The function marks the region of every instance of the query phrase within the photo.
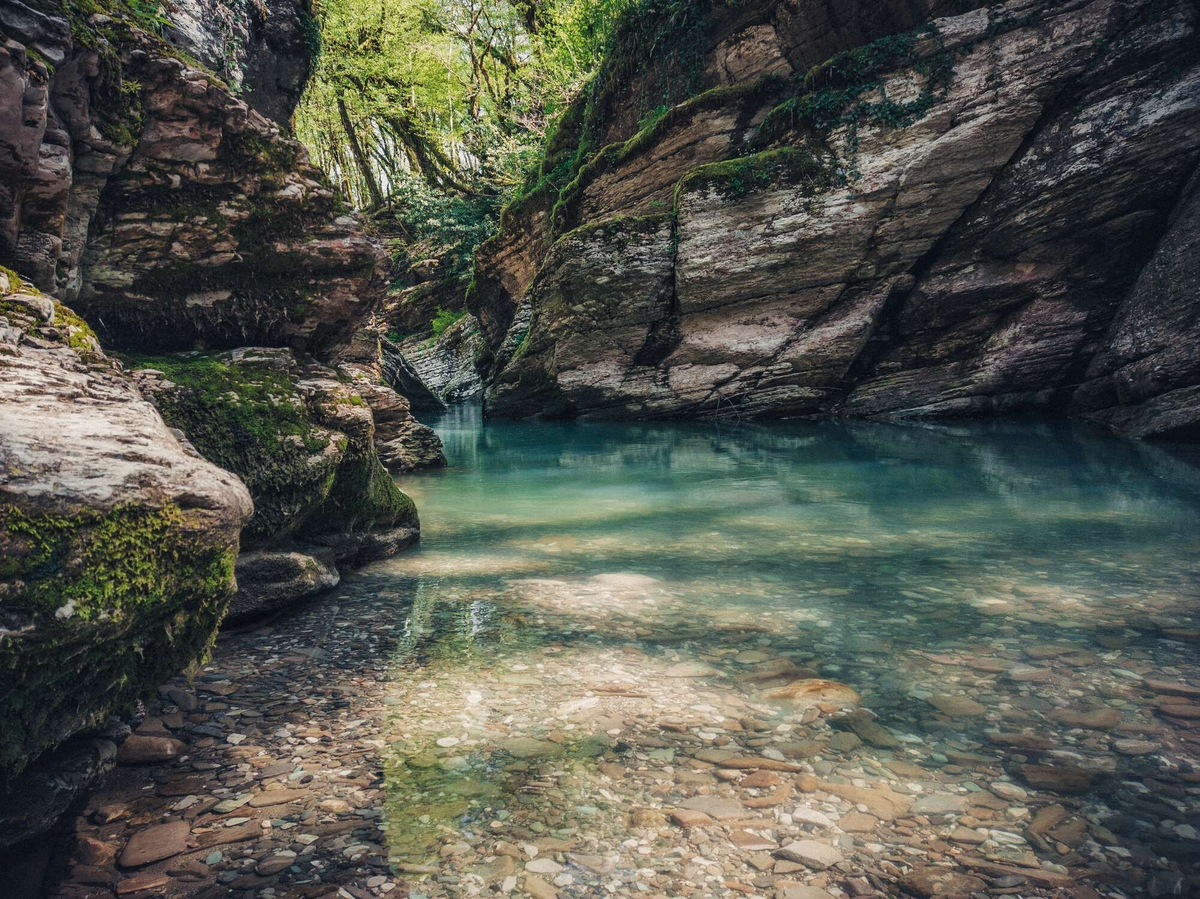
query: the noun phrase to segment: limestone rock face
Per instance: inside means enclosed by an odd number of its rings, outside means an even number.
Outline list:
[[[507,213],[499,234],[480,249],[472,304],[485,345],[489,415],[614,418],[762,418],[833,414],[867,417],[952,417],[1026,411],[1094,416],[1132,434],[1180,436],[1199,420],[1194,186],[1185,192],[1200,159],[1200,15],[1192,2],[1014,0],[1002,6],[888,2],[826,18],[823,4],[757,3],[711,29],[702,88],[641,130],[618,117],[575,127],[585,162],[569,183],[548,179]],[[619,97],[637,109],[635,84]]]
[[[340,206],[326,178],[310,164],[304,149],[267,115],[286,123],[307,71],[303,8],[288,0],[267,5],[213,0],[186,0],[175,12],[179,26],[167,35],[204,62],[227,41],[242,47],[223,71],[248,99],[213,74],[182,61],[168,44],[117,14],[75,23],[80,33],[72,35],[65,18],[39,14],[15,29],[4,15],[6,41],[0,48],[0,260],[12,264],[43,290],[66,301],[97,326],[106,347],[147,352],[280,344],[329,357],[352,336],[382,295],[387,255]],[[222,32],[228,18],[240,26]]]
[[[484,349],[484,342],[479,330],[479,323],[473,316],[467,315],[449,327],[442,335],[431,340],[414,339],[406,341],[395,353],[396,373],[387,381],[416,403],[416,395],[406,386],[410,380],[404,377],[404,369],[410,369],[420,385],[431,393],[438,407],[480,398],[485,388],[476,363]],[[385,365],[392,360],[385,357]]]
[[[171,425],[180,429],[206,458],[242,477],[255,501],[255,513],[243,530],[242,547],[257,554],[238,563],[249,576],[245,591],[241,587],[232,613],[245,617],[336,585],[339,567],[352,566],[413,542],[419,534],[419,522],[413,501],[400,491],[379,461],[374,415],[364,392],[376,390],[387,393],[407,412],[406,402],[392,391],[346,371],[300,360],[288,349],[245,348],[225,353],[134,358],[134,379]]]
[[[65,306],[19,285],[5,273],[0,276],[0,574],[0,667],[5,673],[0,691],[0,790],[36,756],[106,717],[173,675],[207,649],[234,590],[233,568],[241,527],[253,512],[249,493],[236,476],[209,463],[173,433],[128,377],[104,355],[89,328]]]
[[[285,128],[301,95],[311,67],[311,57],[319,32],[307,0],[268,0],[264,3],[245,0],[176,0],[170,7],[170,24],[166,29],[166,38],[219,75],[242,94],[251,108]]]

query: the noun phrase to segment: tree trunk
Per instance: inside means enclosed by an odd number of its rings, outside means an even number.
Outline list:
[[[382,206],[383,198],[370,166],[369,161],[364,153],[350,119],[343,97],[339,95],[337,99],[338,112],[354,159],[369,193],[372,207]]]

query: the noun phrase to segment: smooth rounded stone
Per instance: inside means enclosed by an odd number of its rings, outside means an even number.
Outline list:
[[[183,749],[185,744],[170,737],[152,736],[132,734],[118,748],[116,762],[120,765],[134,765],[158,763],[176,758]]]
[[[777,845],[775,841],[744,830],[736,830],[730,833],[730,842],[737,848],[748,851],[763,851],[776,849]]]
[[[525,870],[535,874],[548,874],[552,875],[562,872],[563,866],[555,862],[551,858],[539,857],[530,861],[525,864]]]
[[[836,728],[849,730],[854,733],[866,743],[877,748],[892,749],[899,749],[902,745],[900,740],[886,728],[879,724],[870,713],[864,710],[830,718],[830,724]]]
[[[186,851],[190,825],[182,820],[163,824],[153,825],[134,832],[121,854],[119,860],[120,867],[138,867],[168,858]]]
[[[843,861],[843,856],[839,851],[830,845],[814,840],[807,839],[792,842],[780,848],[775,854],[790,861],[796,862],[818,871],[824,870]]]
[[[988,785],[991,792],[998,797],[1007,801],[1019,802],[1025,800],[1028,795],[1026,791],[1018,785],[1004,781],[998,781]]]
[[[1105,707],[1083,712],[1065,709],[1056,709],[1051,712],[1050,717],[1055,722],[1074,728],[1106,730],[1119,724],[1123,718],[1120,710]]]
[[[742,803],[736,800],[717,796],[697,796],[678,802],[678,808],[702,813],[716,820],[727,820],[740,818],[745,814]]]
[[[261,550],[240,553],[236,561],[235,567],[238,589],[231,603],[227,620],[237,621],[268,613],[336,586],[340,581],[333,550],[312,548],[309,552]]]
[[[797,807],[791,813],[793,821],[800,824],[805,824],[825,828],[834,826],[834,822],[827,816],[819,811],[803,807]]]
[[[910,814],[932,814],[936,815],[962,812],[966,806],[966,801],[964,797],[937,793],[918,796],[909,809]]]
[[[803,885],[793,885],[791,886],[783,887],[781,891],[777,892],[778,899],[834,899],[833,895],[818,887]]]
[[[1120,739],[1113,741],[1112,746],[1117,752],[1127,756],[1140,756],[1149,754],[1155,751],[1158,747],[1153,742],[1131,739]]]
[[[557,899],[558,895],[558,891],[550,884],[536,876],[531,875],[527,875],[524,880],[524,890],[534,899]]]
[[[259,861],[256,867],[256,872],[262,876],[269,876],[280,872],[295,864],[295,857],[291,856],[275,855]]]
[[[1185,719],[1200,719],[1200,704],[1185,702],[1169,702],[1159,706],[1160,713],[1170,717]]]
[[[686,829],[690,829],[694,827],[703,827],[714,823],[714,819],[702,812],[685,809],[678,809],[671,812],[671,819],[675,821],[678,825]],[[651,823],[637,826],[654,826]]]
[[[551,754],[558,750],[558,745],[552,742],[523,737],[517,737],[504,740],[499,744],[499,748],[517,759],[529,759]]]
[[[1036,764],[1023,764],[1016,767],[1018,775],[1036,790],[1047,790],[1058,793],[1070,795],[1087,793],[1093,789],[1102,777],[1099,772],[1075,767],[1055,766]]]
[[[267,790],[252,797],[247,804],[250,808],[263,808],[303,801],[312,795],[310,791],[300,790],[278,789],[274,790]]]
[[[1196,698],[1200,698],[1200,687],[1185,683],[1146,678],[1143,684],[1154,693]]]
[[[871,815],[854,810],[844,815],[837,823],[840,829],[848,833],[869,833],[874,831],[880,820]]]
[[[795,681],[782,687],[767,690],[764,694],[767,699],[787,700],[797,708],[806,708],[825,703],[842,707],[857,707],[861,702],[861,696],[857,691],[845,684],[821,678],[809,678]]]
[[[979,703],[965,696],[945,694],[936,694],[929,697],[927,701],[942,713],[954,717],[970,717],[982,715],[986,712],[986,707]]]
[[[979,878],[961,871],[945,868],[928,866],[917,868],[900,879],[901,886],[910,893],[924,899],[950,894],[958,894],[965,895],[986,889],[987,883]]]
[[[844,753],[852,751],[862,745],[862,740],[855,733],[842,731],[836,733],[829,739],[829,747],[835,751]]]

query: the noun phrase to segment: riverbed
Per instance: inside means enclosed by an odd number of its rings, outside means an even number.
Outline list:
[[[432,896],[756,896],[791,899],[885,895],[1184,895],[1200,887],[1200,467],[1178,451],[1116,439],[1086,427],[1029,424],[911,425],[808,422],[757,426],[487,423],[465,406],[433,422],[446,446],[447,469],[400,478],[422,512],[421,546],[349,577],[333,592],[257,626],[223,635],[211,661],[154,706],[139,732],[183,738],[187,750],[160,765],[126,765],[80,815],[58,854],[59,895]],[[158,849],[125,858],[137,836]]]

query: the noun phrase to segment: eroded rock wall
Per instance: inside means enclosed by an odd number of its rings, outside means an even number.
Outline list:
[[[240,529],[253,511],[249,494],[237,477],[205,460],[167,426],[126,374],[102,353],[92,331],[70,309],[0,273],[0,564],[0,797],[35,756],[103,720],[171,676],[206,650],[232,598]],[[24,822],[7,822],[0,844],[15,842],[52,822],[72,796],[61,786],[22,794]]]
[[[1189,386],[1195,383],[1196,344],[1187,338],[1198,304],[1187,259],[1196,225],[1181,197],[1200,160],[1200,14],[1193,2],[1018,1],[965,13],[933,5],[889,4],[871,27],[917,26],[880,38],[850,12],[830,19],[840,26],[796,31],[783,23],[810,22],[830,4],[754,4],[706,56],[710,88],[676,105],[631,137],[617,129],[614,142],[589,153],[569,184],[547,184],[509,212],[509,225],[482,250],[473,307],[479,313],[491,383],[487,403],[492,414],[640,418],[759,418],[822,414],[939,417],[1025,412],[1094,415],[1136,434],[1178,433],[1200,417]]]

